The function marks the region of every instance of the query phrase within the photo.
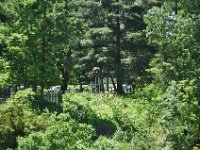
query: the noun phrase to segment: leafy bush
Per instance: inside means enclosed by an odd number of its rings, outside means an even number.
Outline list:
[[[89,148],[92,141],[93,140],[91,140],[94,135],[94,130],[91,126],[84,124],[80,124],[75,121],[75,120],[71,119],[69,115],[65,114],[61,114],[57,116],[56,115],[52,115],[49,121],[50,121],[50,125],[45,132],[38,132],[30,134],[28,137],[19,137],[18,140],[19,145],[18,148],[20,150],[28,149],[31,150],[39,149],[44,150],[50,150],[61,149],[59,150],[70,149],[72,150],[77,149],[87,149],[88,146]]]
[[[105,112],[99,112],[95,110],[97,109],[93,107],[95,102],[97,102],[96,99],[91,96],[89,96],[85,94],[80,94],[74,95],[68,94],[64,96],[63,103],[63,110],[65,113],[69,113],[72,118],[81,123],[86,123],[91,125],[95,128],[96,134],[97,136],[104,135],[112,135],[116,130],[115,124],[109,119]]]
[[[148,84],[150,85],[146,85],[144,88],[140,88],[136,89],[133,95],[133,98],[136,99],[141,99],[149,101],[157,101],[155,100],[159,101],[163,99],[164,97],[165,99],[165,92],[163,92],[163,90],[158,86],[154,84]]]
[[[16,146],[16,137],[18,136],[22,136],[25,134],[24,131],[25,115],[23,110],[23,106],[16,103],[8,103],[10,104],[5,104],[0,106],[0,147],[3,149],[5,149],[9,147],[11,148],[15,148]]]
[[[199,117],[200,107],[197,99],[195,95],[196,91],[195,85],[195,81],[194,80],[188,81],[190,80],[184,80],[179,82],[173,81],[171,82],[171,86],[168,87],[167,92],[167,97],[163,103],[165,107],[165,109],[163,109],[163,125],[168,129],[168,133],[166,141],[166,147],[169,147],[170,149],[183,150],[193,149],[193,147],[197,147],[199,148],[200,141],[199,140],[200,136],[199,127]]]
[[[106,149],[111,150],[128,150],[132,149],[132,148],[129,143],[116,141],[115,139],[110,139],[102,136],[100,137],[99,138],[99,139],[95,141],[93,145],[89,150],[97,150],[95,149],[102,150],[108,150]]]
[[[155,100],[157,105],[160,100],[152,98],[151,100],[147,100],[148,92],[142,95],[142,90],[138,93],[138,97],[134,99],[126,97],[116,97],[112,95],[96,95],[85,93],[68,93],[63,96],[63,113],[57,115],[57,113],[45,113],[39,114],[30,107],[37,103],[31,90],[27,90],[23,91],[20,91],[7,102],[0,107],[0,119],[1,147],[6,148],[16,148],[17,145],[19,150],[30,149],[30,150],[41,149],[47,150],[61,149],[87,149],[91,150],[98,149],[112,149],[116,150],[143,149],[141,150],[156,149],[163,142],[157,142],[157,141],[163,133],[160,125],[159,112],[160,110],[158,106],[154,106],[154,102]],[[157,97],[155,93],[153,97]],[[152,86],[149,90],[152,91]],[[161,106],[165,108],[167,106]]]
[[[16,103],[25,105],[29,107],[33,107],[32,106],[35,102],[35,97],[34,99],[35,93],[31,90],[33,89],[24,89],[26,90],[21,91],[23,90],[18,91],[15,95],[10,98],[10,100],[16,102]]]
[[[155,126],[159,128],[153,129],[149,129],[150,122],[149,114],[158,110],[152,110],[149,112],[150,108],[150,104],[146,100],[138,99],[133,100],[133,99],[121,97],[115,97],[112,95],[100,95],[96,96],[85,93],[80,94],[75,95],[71,94],[66,94],[63,100],[64,106],[63,108],[65,113],[69,113],[71,117],[79,122],[86,123],[92,125],[95,129],[97,137],[92,147],[98,147],[98,149],[134,149],[134,147],[145,149],[154,148],[156,144],[156,138],[155,132],[159,132],[160,128],[159,123],[154,117],[158,117],[156,115],[150,116],[154,121],[155,123],[151,125],[153,127]]]
[[[28,90],[24,90],[26,91],[20,91],[18,92],[5,103],[1,105],[0,106],[0,147],[1,149],[12,148],[16,148],[17,146],[17,137],[20,136],[24,136],[36,131],[44,130],[46,128],[48,115],[44,114],[40,115],[42,116],[37,116],[35,115],[30,107],[34,100],[32,91]]]

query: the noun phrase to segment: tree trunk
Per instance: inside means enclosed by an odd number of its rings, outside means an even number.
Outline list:
[[[116,45],[116,51],[117,49],[115,60],[117,66],[116,67],[117,71],[116,69],[117,86],[117,93],[119,94],[123,94],[123,92],[124,94],[122,85],[123,83],[123,70],[121,60],[121,37],[120,22],[120,16],[119,18],[120,11],[118,6],[117,11],[117,13],[118,17],[116,19],[117,27],[116,31],[117,29],[117,33],[116,38],[117,38]],[[119,0],[116,1],[119,2]]]
[[[109,77],[107,75],[106,80],[106,90],[109,91]]]
[[[175,15],[177,15],[178,11],[178,0],[175,0],[175,8],[174,12],[175,10]]]
[[[34,75],[33,79],[34,79],[32,87],[34,93],[35,92],[36,93],[37,92],[37,88],[36,75],[36,54],[35,49],[33,55],[34,61],[34,65],[33,70],[34,68],[33,73],[33,77]]]
[[[100,90],[103,92],[105,91],[103,79],[105,78],[101,77],[100,76],[100,80],[101,84],[100,82],[101,88]]]
[[[117,91],[117,87],[116,86],[113,78],[112,75],[110,75],[111,81],[113,85],[115,93]]]
[[[79,82],[80,88],[80,92],[83,92],[83,88],[82,81],[80,78]]]
[[[65,91],[67,91],[69,79],[69,73],[65,68],[61,67],[60,69],[62,77],[61,90],[61,91],[64,95]]]
[[[36,53],[34,49],[34,55],[33,53],[34,57],[33,55],[34,59],[34,65],[33,69],[34,68],[33,73],[34,79],[32,88],[34,93],[35,92],[36,93],[37,92],[37,88],[36,75]]]
[[[43,18],[44,28],[43,26],[44,31],[42,39],[42,61],[41,74],[42,72],[41,77],[41,81],[42,79],[41,84],[41,97],[44,93],[45,83],[45,78],[46,70],[45,72],[46,67],[45,69],[46,63],[47,47],[47,38],[45,30],[46,32],[46,18],[47,8],[47,4],[45,3]]]

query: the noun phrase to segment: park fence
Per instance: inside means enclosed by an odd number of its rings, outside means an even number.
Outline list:
[[[56,111],[55,112],[61,113],[62,111],[62,93],[60,92],[48,92],[46,93],[45,93],[41,95],[35,95],[36,103],[36,105],[40,107],[40,110],[48,109],[48,111],[52,112]]]
[[[0,92],[0,104],[5,103],[3,102],[7,102],[5,101],[10,97],[11,93],[11,92],[10,88],[3,88],[5,89],[1,89]]]
[[[40,110],[42,111],[46,109],[51,112],[55,111],[59,113],[63,112],[62,111],[62,94],[61,92],[57,92],[51,91],[49,92],[45,92],[45,93],[41,95],[37,95],[36,93],[35,97],[35,101],[36,100],[34,104],[33,103],[33,108],[35,108],[39,106]],[[6,102],[12,94],[11,93],[9,89],[3,89],[2,91],[1,89],[0,96],[0,104],[2,104]]]

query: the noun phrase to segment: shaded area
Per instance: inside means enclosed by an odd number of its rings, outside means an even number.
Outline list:
[[[36,103],[33,103],[33,109],[39,109],[41,111],[45,111],[43,110],[48,109],[49,112],[56,112],[61,113],[62,111],[62,93],[58,92],[58,93],[51,92],[51,93],[49,92],[47,93],[46,93],[42,95],[35,95]]]
[[[76,102],[72,101],[68,102],[67,101],[67,105],[65,105],[64,113],[69,113],[71,117],[77,121],[77,122],[82,123],[91,124],[94,128],[96,133],[96,137],[93,138],[94,140],[98,138],[98,137],[102,135],[103,136],[110,136],[114,134],[116,132],[117,128],[115,125],[115,124],[108,120],[103,119],[98,116],[97,115],[93,110],[88,107],[85,107],[81,105]]]

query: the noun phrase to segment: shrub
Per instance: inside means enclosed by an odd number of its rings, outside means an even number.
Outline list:
[[[12,96],[7,102],[1,105],[0,106],[0,147],[1,149],[12,148],[16,148],[17,146],[17,137],[22,136],[24,136],[36,131],[45,130],[46,126],[47,126],[47,122],[49,115],[47,114],[43,114],[39,116],[36,116],[30,107],[34,101],[34,95],[31,90],[27,90],[23,91],[20,91],[15,94],[17,95]]]
[[[106,137],[101,136],[100,138],[99,136],[99,139],[95,141],[93,145],[89,150],[97,150],[95,149],[102,150],[128,150],[132,149],[131,145],[129,143],[116,141],[115,139],[111,139]]]
[[[155,146],[156,142],[155,141],[154,134],[149,129],[149,118],[148,114],[152,112],[148,112],[149,105],[146,101],[141,99],[141,101],[137,100],[133,101],[132,99],[128,98],[120,97],[116,97],[109,95],[100,95],[96,96],[88,94],[83,93],[81,94],[75,94],[77,95],[70,94],[66,94],[63,100],[64,106],[63,108],[65,113],[69,113],[71,117],[79,122],[84,123],[82,122],[89,124],[93,126],[96,132],[97,136],[91,148],[97,147],[97,149],[134,149],[134,147],[148,149]],[[145,141],[146,145],[143,146],[141,141],[139,144],[140,139],[141,140]]]
[[[15,102],[9,102],[0,106],[0,146],[2,149],[7,148],[16,148],[17,144],[16,142],[16,138],[19,136],[24,136],[25,134],[25,125],[28,118],[32,117],[32,114],[26,110],[27,108],[22,105]]]
[[[89,96],[84,94],[80,94],[74,95],[68,94],[64,96],[63,103],[63,109],[65,113],[69,113],[72,118],[81,123],[84,123],[92,125],[95,129],[96,133],[97,136],[104,135],[111,135],[116,131],[116,127],[114,123],[107,117],[106,118],[105,112],[101,112],[96,110],[96,106],[94,109],[94,102],[96,105],[96,97]]]
[[[69,149],[73,150],[76,149],[82,149],[80,150],[86,149],[91,146],[90,145],[92,141],[93,140],[91,140],[94,135],[94,130],[91,126],[84,124],[77,123],[75,120],[71,119],[69,115],[65,114],[61,114],[57,116],[56,115],[52,115],[50,119],[50,125],[45,132],[38,132],[30,134],[28,137],[19,137],[18,140],[19,145],[18,148],[20,150],[28,149],[29,150],[41,149],[42,150],[53,150],[58,149],[62,150]]]
[[[29,107],[33,107],[32,106],[35,102],[35,97],[34,99],[35,93],[31,90],[33,89],[24,89],[26,90],[21,90],[19,91],[14,95],[10,98],[10,101],[13,101],[19,104],[21,104],[25,105]]]
[[[170,86],[168,87],[167,92],[167,97],[163,103],[165,109],[163,109],[162,117],[163,121],[163,125],[168,129],[168,133],[166,141],[166,147],[169,147],[170,149],[183,150],[193,149],[193,147],[199,148],[200,146],[199,145],[200,141],[199,140],[200,136],[199,127],[199,120],[200,120],[199,116],[200,108],[198,100],[195,95],[196,91],[195,81],[183,80],[183,81],[176,82],[178,81],[172,81]]]

